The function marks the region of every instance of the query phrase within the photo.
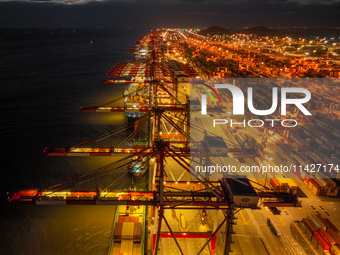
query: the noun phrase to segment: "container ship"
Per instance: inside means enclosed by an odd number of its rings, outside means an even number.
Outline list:
[[[119,254],[128,254],[139,255],[143,254],[145,246],[145,210],[145,206],[118,206],[116,211],[116,215],[112,233],[110,246],[108,255]]]
[[[140,112],[140,109],[148,106],[148,96],[149,94],[147,85],[144,83],[131,83],[128,89],[124,92],[125,98],[124,105],[125,111],[125,115],[129,117],[130,118],[138,118],[144,115],[144,112]]]

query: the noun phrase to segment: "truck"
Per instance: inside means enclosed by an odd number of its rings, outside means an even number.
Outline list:
[[[180,214],[180,223],[182,228],[185,229],[186,228],[185,219],[183,214]]]
[[[267,220],[269,224],[269,225],[277,237],[281,237],[281,232],[275,221],[274,221],[268,217]]]

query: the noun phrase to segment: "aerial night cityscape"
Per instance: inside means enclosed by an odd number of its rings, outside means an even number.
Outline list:
[[[0,254],[11,255],[105,254],[112,255],[224,254],[295,255],[340,255],[340,0],[222,0],[201,1],[179,0],[142,1],[132,0],[0,0],[0,80],[3,115],[0,127],[2,138],[1,235]]]

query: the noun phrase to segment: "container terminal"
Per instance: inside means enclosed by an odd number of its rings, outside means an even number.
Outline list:
[[[108,86],[129,85],[123,94],[124,105],[116,106],[118,99],[96,106],[80,107],[82,112],[124,112],[128,119],[127,124],[100,136],[71,146],[56,148],[44,148],[45,156],[97,156],[118,157],[109,167],[103,167],[83,175],[46,188],[24,190],[8,193],[9,204],[52,205],[115,205],[116,209],[108,254],[297,254],[340,254],[339,220],[340,216],[339,187],[340,132],[338,128],[340,112],[339,81],[339,66],[324,56],[317,59],[312,56],[299,57],[299,53],[285,52],[285,43],[292,44],[292,38],[263,38],[246,35],[202,36],[194,29],[159,29],[140,38],[129,50],[136,57],[132,62],[116,64],[107,74],[108,79],[101,82]],[[221,126],[212,133],[209,124],[209,116],[204,119],[197,119],[201,104],[197,88],[191,91],[190,80],[197,78],[237,78],[241,77],[270,78],[294,78],[311,77],[316,73],[333,79],[326,84],[311,83],[304,79],[299,86],[308,88],[314,95],[307,107],[316,117],[311,121],[294,108],[287,108],[287,115],[297,117],[302,124],[295,129],[263,127],[254,128]],[[196,160],[207,162],[213,158],[222,165],[251,166],[289,164],[301,169],[297,177],[293,173],[281,174],[269,173],[265,175],[257,173],[241,178],[208,178],[203,174],[195,172],[189,161]],[[110,188],[88,191],[76,189],[78,184],[88,182],[117,169],[125,169],[122,176],[112,181]],[[139,187],[132,184],[128,189],[118,190],[114,186],[128,173],[135,180],[147,174],[150,184],[146,187]],[[258,88],[261,92],[255,103],[271,107],[267,88],[274,86],[265,81]],[[126,131],[132,130],[121,143],[108,146],[97,146],[99,142]],[[334,171],[322,172],[310,172],[308,167],[311,163],[324,165],[327,169],[332,165]],[[222,112],[216,101],[208,99],[208,112]],[[231,99],[230,95],[224,92],[219,95],[227,101]],[[189,142],[193,136],[196,142]],[[276,44],[281,47],[271,47]]]

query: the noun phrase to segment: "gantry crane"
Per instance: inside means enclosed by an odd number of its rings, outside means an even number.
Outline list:
[[[100,136],[72,146],[60,148],[45,148],[44,153],[49,156],[122,156],[124,157],[111,164],[83,175],[43,189],[25,190],[9,194],[9,202],[15,204],[32,204],[39,205],[43,204],[64,205],[127,205],[131,206],[140,205],[153,207],[153,213],[158,209],[158,224],[152,251],[157,255],[160,238],[169,237],[161,232],[163,221],[169,230],[170,236],[174,239],[180,253],[185,254],[176,238],[183,238],[183,234],[174,232],[171,228],[164,214],[164,210],[185,209],[223,210],[225,218],[212,233],[204,233],[203,237],[208,239],[197,254],[202,252],[209,242],[216,243],[216,234],[226,222],[227,233],[225,243],[224,253],[228,254],[234,216],[242,206],[235,206],[230,187],[230,179],[224,179],[212,181],[206,178],[201,173],[196,173],[190,163],[190,158],[205,158],[210,157],[198,141],[194,149],[189,147],[190,137],[190,128],[201,129],[201,127],[189,124],[190,112],[188,103],[178,100],[179,89],[178,84],[165,59],[157,30],[150,34],[148,47],[149,57],[142,60],[147,66],[147,72],[152,78],[144,82],[149,84],[150,94],[149,105],[140,107],[136,111],[149,114],[139,117],[138,122],[129,123],[117,129]],[[154,179],[153,185],[146,191],[137,191],[133,190],[117,192],[107,189],[126,175],[127,171],[112,182],[108,188],[91,191],[69,191],[79,185],[121,168],[132,167],[145,159],[155,158]],[[297,196],[289,194],[276,192],[263,186],[263,189],[258,191],[258,197],[268,199],[267,206],[281,206],[293,206],[297,204]],[[165,164],[167,158],[173,160],[176,164],[194,177],[189,184],[177,185],[170,182],[165,183],[164,178],[167,174]],[[95,143],[124,131],[134,126],[134,131],[118,145],[109,147],[92,147]],[[102,83],[114,83],[118,82],[131,83],[136,75],[136,67],[126,76],[120,76],[124,69],[124,64],[120,64],[108,73],[113,79]],[[147,126],[149,137],[148,146],[142,147],[125,146],[123,145]],[[116,100],[94,107],[82,107],[81,110],[85,112],[122,112],[127,111],[127,107],[113,107],[109,105],[118,101]],[[232,147],[231,152],[244,152],[244,149],[240,148],[229,142]],[[158,100],[157,93],[166,94],[167,103]],[[234,179],[240,185],[251,187],[250,183]],[[194,190],[188,190],[188,185],[196,185]],[[195,237],[196,233],[191,233],[187,236]],[[149,121],[153,123],[152,128]]]

